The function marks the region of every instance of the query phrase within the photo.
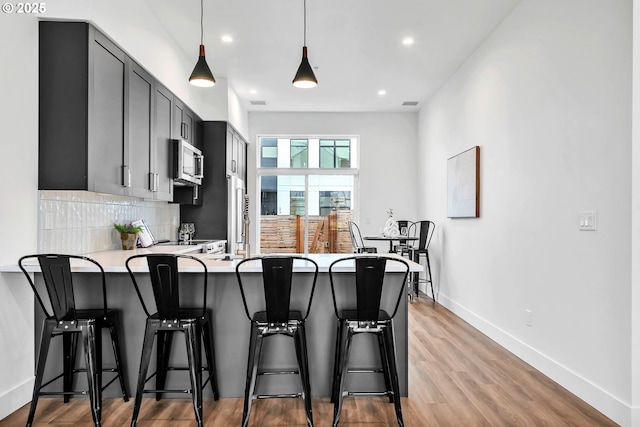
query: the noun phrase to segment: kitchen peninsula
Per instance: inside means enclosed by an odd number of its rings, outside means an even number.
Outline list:
[[[213,313],[215,353],[221,397],[243,397],[250,326],[245,314],[235,274],[236,259],[225,259],[217,254],[188,253],[203,260],[207,266],[209,274],[209,289],[207,305]],[[130,391],[136,382],[145,323],[145,317],[124,264],[129,256],[148,253],[185,253],[198,248],[175,245],[160,246],[130,250],[112,250],[84,254],[100,263],[106,271],[109,307],[122,311],[124,329],[120,334],[125,365],[125,378]],[[348,254],[312,254],[308,256],[318,263],[320,271],[307,326],[307,333],[312,390],[312,396],[317,397],[330,395],[336,320],[333,307],[328,271],[331,262]],[[396,339],[399,380],[402,397],[408,395],[408,364],[407,299],[403,298],[394,322]],[[263,366],[291,367],[296,365],[293,341],[281,336],[265,341],[262,362]],[[377,342],[372,339],[368,345],[360,344],[354,347],[351,358],[359,360],[359,367],[378,366]],[[263,383],[265,393],[280,393],[284,390],[298,389],[299,385],[296,376]],[[80,277],[89,284],[98,280],[97,269],[87,263],[72,263],[72,271],[82,273]],[[383,386],[382,379],[370,375],[358,379],[358,386],[367,387]],[[189,273],[200,271],[194,262],[194,266],[183,265],[181,281],[188,281],[192,279]],[[171,357],[178,361],[184,360],[184,347],[179,339]],[[132,266],[133,273],[140,273],[141,281],[148,280],[146,266],[142,263]],[[178,373],[168,376],[168,386],[173,387],[187,379]],[[52,363],[48,363],[47,369],[55,365],[56,348],[53,342],[50,352]],[[0,272],[21,272],[17,266],[2,266]],[[75,295],[79,301],[91,300],[91,292]],[[418,264],[409,261],[411,272],[420,272],[424,269]],[[41,281],[38,265],[27,270],[35,273],[37,282]],[[256,263],[254,280],[261,280],[260,265]],[[104,352],[105,366],[112,362],[110,352]],[[106,396],[114,396],[118,393],[111,387],[104,391]],[[292,345],[292,351],[278,351],[279,346]],[[393,274],[395,267],[389,263],[386,270]],[[307,268],[301,266],[294,269],[299,272],[307,272]],[[354,270],[348,267],[340,271],[348,274]],[[45,377],[52,375],[55,369],[51,369]],[[37,329],[41,323],[36,319]],[[360,337],[356,339],[366,339],[372,337]]]

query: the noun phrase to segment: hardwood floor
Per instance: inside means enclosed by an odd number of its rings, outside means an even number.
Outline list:
[[[405,425],[414,427],[431,426],[453,427],[546,426],[607,427],[616,424],[548,378],[508,352],[440,305],[434,305],[422,295],[409,308],[409,398],[403,398],[402,403]],[[65,405],[60,398],[40,398],[34,425],[53,427],[93,427],[87,399],[77,398]],[[379,427],[396,425],[393,407],[385,398],[345,398],[340,425],[346,427]],[[191,401],[187,399],[167,399],[157,402],[153,399],[144,399],[138,423],[138,427],[191,427],[195,425]],[[250,419],[250,426],[306,426],[301,399],[269,399],[255,402]],[[206,400],[204,405],[205,427],[239,426],[242,418],[242,399]],[[118,399],[106,399],[103,408],[103,427],[129,427],[133,402],[125,403]],[[331,426],[333,406],[327,398],[313,400],[315,426]],[[26,405],[0,422],[0,427],[24,427],[28,409]]]

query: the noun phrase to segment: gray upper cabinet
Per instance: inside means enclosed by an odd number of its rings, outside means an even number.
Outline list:
[[[154,154],[153,159],[153,171],[156,182],[154,188],[155,198],[161,200],[172,201],[174,192],[173,181],[173,150],[172,133],[173,95],[170,91],[158,83],[156,83],[154,104],[155,116],[155,123],[153,137],[154,142],[153,147]]]
[[[125,119],[126,55],[112,43],[86,23],[50,22],[39,22],[39,189],[87,190],[115,194],[127,194],[124,179]]]
[[[155,90],[153,78],[137,64],[132,63],[129,68],[128,103],[128,116],[127,127],[129,136],[126,140],[128,146],[125,149],[125,164],[129,174],[128,181],[130,188],[130,195],[138,197],[153,198],[153,190],[157,182],[156,176],[152,164],[152,125],[153,121],[152,110],[152,99]]]
[[[246,142],[240,134],[232,127],[228,125],[227,129],[226,146],[227,144],[226,153],[227,175],[230,176],[235,176],[246,180]]]
[[[39,26],[39,130],[39,189],[66,190],[85,190],[169,201],[173,201],[172,138],[174,130],[174,96],[105,36],[87,23],[40,21]]]
[[[176,97],[174,97],[174,139],[183,139],[195,145],[195,132],[194,128],[195,124],[194,113],[180,100]]]

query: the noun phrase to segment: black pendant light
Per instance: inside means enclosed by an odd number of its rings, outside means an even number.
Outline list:
[[[201,41],[199,49],[199,55],[198,60],[188,81],[193,85],[201,87],[211,87],[215,85],[215,80],[205,58],[205,48],[203,44],[203,0],[201,0]]]
[[[302,61],[292,82],[295,87],[304,88],[312,88],[316,86],[318,82],[312,69],[309,63],[307,55],[306,36],[306,0],[304,0],[304,42],[302,54]]]

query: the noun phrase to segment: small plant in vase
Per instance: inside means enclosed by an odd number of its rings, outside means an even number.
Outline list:
[[[120,233],[122,244],[122,250],[130,250],[135,249],[137,241],[137,234],[143,230],[140,226],[134,226],[131,224],[118,224],[114,223],[114,228]]]

